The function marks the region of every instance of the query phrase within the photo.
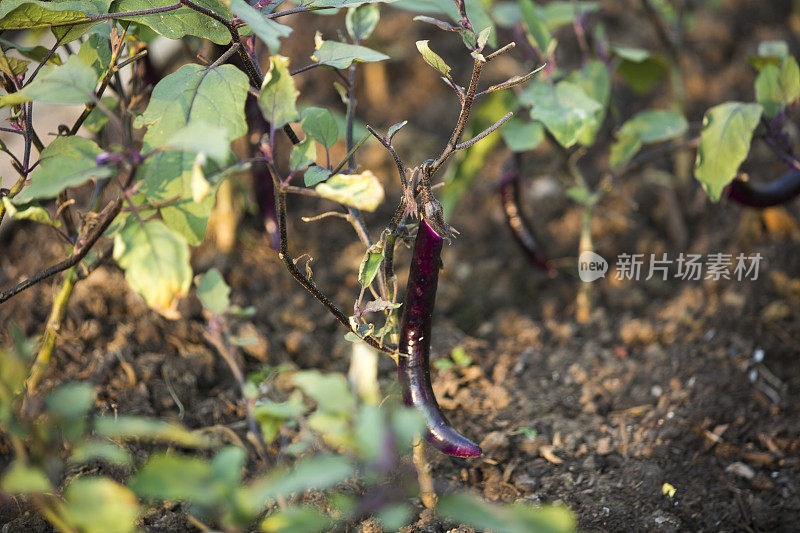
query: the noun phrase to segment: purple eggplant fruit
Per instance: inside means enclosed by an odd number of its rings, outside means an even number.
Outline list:
[[[555,277],[555,271],[549,263],[531,229],[530,225],[524,216],[520,207],[520,194],[521,180],[516,168],[505,173],[501,179],[499,187],[501,201],[506,221],[514,239],[529,259],[531,263],[543,271],[550,277]]]
[[[481,448],[452,428],[442,414],[432,390],[429,365],[432,315],[435,301],[443,240],[424,218],[420,223],[413,250],[413,255],[403,308],[399,348],[398,371],[405,404],[416,408],[424,414],[427,426],[426,439],[437,449],[448,455],[465,458],[478,457],[482,454]]]
[[[800,170],[795,169],[787,172],[774,180],[766,183],[754,183],[738,179],[733,180],[726,188],[724,196],[742,205],[757,208],[764,208],[783,204],[793,199],[800,194]]]

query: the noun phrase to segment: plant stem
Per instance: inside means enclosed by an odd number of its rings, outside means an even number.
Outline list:
[[[436,503],[436,495],[430,470],[430,466],[426,459],[422,436],[417,436],[418,443],[413,446],[413,451],[412,460],[416,470],[420,491],[420,497],[424,506],[429,509],[435,507]]]
[[[38,352],[26,383],[27,394],[30,396],[38,386],[49,364],[52,354],[66,311],[67,305],[77,279],[76,267],[71,267],[65,272],[62,284],[53,302],[51,310]]]
[[[592,283],[581,281],[576,299],[576,322],[583,324],[588,323],[591,317],[592,299]],[[584,205],[582,216],[581,232],[580,236],[578,256],[587,251],[594,251],[591,230],[591,224],[594,205]]]

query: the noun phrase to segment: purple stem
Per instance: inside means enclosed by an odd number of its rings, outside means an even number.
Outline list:
[[[520,199],[521,177],[515,168],[505,173],[501,179],[499,187],[501,201],[506,221],[514,239],[532,263],[543,271],[550,277],[554,277],[556,273],[548,261],[532,231],[530,225],[524,216],[520,207]]]
[[[426,438],[431,445],[446,454],[463,458],[479,457],[482,453],[481,448],[452,428],[442,414],[432,389],[429,367],[430,345],[432,316],[438,282],[438,274],[443,243],[442,237],[434,231],[426,220],[421,220],[415,241],[401,324],[398,365],[398,373],[405,404],[421,411],[425,417],[427,427]]]
[[[742,205],[757,208],[765,208],[786,203],[800,194],[800,170],[790,170],[769,183],[754,183],[738,179],[733,180],[724,190],[722,195]]]
[[[251,172],[254,190],[261,220],[270,239],[271,245],[276,251],[280,249],[280,238],[276,206],[276,199],[273,181],[268,171],[266,162],[253,162],[251,166]],[[251,157],[258,157],[262,155],[259,150],[260,138],[269,131],[269,127],[260,110],[256,99],[249,94],[246,103],[246,114],[252,134],[258,135],[259,139],[251,143]]]

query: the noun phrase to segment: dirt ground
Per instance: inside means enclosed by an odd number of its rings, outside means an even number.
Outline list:
[[[551,255],[562,267],[557,279],[548,279],[527,264],[506,231],[493,185],[505,155],[496,153],[486,164],[486,176],[470,190],[451,220],[462,236],[446,249],[434,327],[434,353],[442,357],[458,346],[474,359],[473,366],[434,371],[435,391],[451,422],[484,447],[483,459],[464,461],[429,452],[438,491],[469,490],[496,501],[563,502],[576,511],[581,529],[601,531],[793,531],[800,513],[800,232],[797,204],[760,213],[728,204],[711,204],[693,181],[673,189],[658,184],[659,173],[651,170],[626,177],[598,207],[592,228],[598,253],[613,263],[609,276],[592,284],[594,304],[590,323],[576,323],[574,301],[580,282],[567,266],[577,249],[581,213],[564,196],[567,179],[552,172],[554,155],[542,150],[531,157],[524,204]],[[242,432],[243,409],[233,377],[203,339],[201,306],[193,296],[182,303],[180,321],[162,319],[126,288],[120,269],[107,265],[76,287],[45,387],[73,379],[89,380],[99,386],[98,410],[174,418],[193,428],[224,424]],[[228,256],[219,252],[211,238],[192,255],[196,273],[216,266],[231,286],[233,303],[257,308],[257,314],[241,327],[241,334],[259,340],[241,356],[247,372],[268,363],[346,372],[350,347],[337,323],[291,279],[250,216],[239,224],[237,247]],[[752,100],[753,70],[743,61],[761,39],[784,38],[799,51],[788,4],[761,9],[761,3],[727,1],[721,14],[700,12],[695,29],[687,35],[686,82],[693,132],[706,106],[728,99]],[[382,127],[407,118],[412,122],[398,137],[398,150],[412,162],[429,157],[449,133],[440,126],[456,116],[456,103],[410,55],[388,70],[389,96],[399,106],[365,110],[364,119]],[[320,202],[293,199],[292,249],[313,254],[315,280],[345,308],[357,294],[356,270],[362,251],[345,222],[302,224],[298,217],[325,209]],[[763,255],[756,281],[616,281],[613,260],[622,252],[677,256],[680,252]],[[60,249],[44,229],[19,224],[0,241],[0,283],[3,287],[59,257]],[[31,337],[42,329],[56,285],[48,281],[0,306],[0,324],[16,323]],[[657,47],[645,24],[633,22],[621,2],[603,2],[612,42]],[[180,506],[154,509],[143,524],[148,531],[191,530]],[[374,145],[362,154],[362,164],[379,172],[391,199],[397,191],[389,159]],[[758,148],[743,168],[757,179],[768,179],[782,170],[767,151]],[[380,365],[383,391],[395,393],[393,363],[387,357]],[[445,531],[450,527],[424,513],[412,531]],[[29,518],[7,516],[11,532],[46,527]],[[394,200],[366,220],[375,234],[390,214]],[[378,43],[411,17],[403,13],[388,18]],[[408,251],[400,250],[396,262],[402,285],[408,262]],[[591,177],[603,162],[591,153],[585,170]],[[329,79],[313,71],[304,84]],[[427,29],[414,29],[420,38],[432,38]],[[686,243],[682,239],[676,220],[683,220]],[[669,159],[654,165],[669,172]],[[363,94],[364,107],[376,97]],[[665,483],[676,491],[665,495]]]

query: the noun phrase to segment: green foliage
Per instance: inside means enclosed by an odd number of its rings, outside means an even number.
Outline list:
[[[228,4],[232,12],[244,21],[258,38],[262,40],[269,47],[271,54],[277,54],[279,50],[280,46],[279,38],[286,37],[291,34],[292,30],[291,28],[264,17],[260,12],[243,0],[228,0]]]
[[[125,272],[126,281],[133,290],[143,296],[148,304],[168,318],[177,318],[177,299],[187,294],[192,278],[192,270],[189,260],[189,248],[185,239],[158,220],[150,220],[140,223],[131,216],[120,233],[115,236],[113,255],[118,264]]]
[[[365,254],[359,266],[358,273],[358,278],[359,284],[363,287],[367,287],[372,284],[384,259],[383,249],[378,245],[373,245]]]
[[[377,26],[380,19],[380,10],[377,4],[371,3],[367,3],[356,7],[349,8],[346,17],[346,28],[350,37],[356,42],[360,42],[369,38]]]
[[[566,81],[561,81],[554,85],[538,81],[532,83],[530,87],[521,95],[520,99],[524,104],[533,106],[530,113],[532,119],[541,121],[547,129],[561,145],[568,148],[581,141],[585,141],[598,126],[598,112],[603,110],[603,105],[590,97],[586,93],[579,85]]]
[[[747,156],[754,131],[760,120],[763,109],[761,105],[736,102],[728,102],[709,109],[704,116],[700,143],[695,164],[695,175],[713,201],[718,201],[723,189],[735,176],[740,165]]]
[[[674,111],[647,110],[639,113],[624,123],[617,132],[617,140],[611,147],[611,156],[610,163],[612,168],[618,169],[627,164],[630,160],[643,145],[661,142],[677,138],[685,134],[688,128],[688,124],[685,118],[681,113]]]
[[[39,165],[30,176],[31,184],[20,193],[15,199],[15,204],[21,204],[37,199],[45,199],[54,197],[67,188],[79,185],[91,178],[104,178],[113,175],[113,169],[109,167],[99,166],[95,163],[95,157],[101,153],[101,149],[91,140],[75,136],[70,137],[58,137],[47,146],[42,153]]]
[[[788,105],[800,99],[800,69],[796,60],[791,56],[787,56],[781,59],[780,65],[767,64],[761,70],[755,82],[756,101],[764,107],[764,116],[772,118]]]
[[[479,530],[489,530],[499,533],[548,533],[571,532],[576,530],[575,518],[566,508],[553,506],[537,508],[522,504],[515,504],[508,506],[500,506],[485,502],[473,496],[457,494],[442,497],[436,507],[442,515],[460,523],[465,523]]]
[[[447,79],[451,79],[450,73],[452,68],[437,54],[430,49],[428,40],[416,41],[416,46],[426,63],[439,72]]]
[[[300,116],[296,108],[296,101],[299,94],[290,75],[288,65],[288,58],[281,56],[271,56],[269,68],[265,75],[259,98],[259,104],[266,120],[277,130],[290,122],[299,120]]]
[[[326,109],[315,107],[307,107],[301,113],[301,128],[312,138],[327,148],[331,148],[335,144],[338,139],[338,128],[335,120],[332,114]]]
[[[293,146],[290,156],[289,167],[291,172],[301,171],[316,161],[316,144],[312,137],[309,134],[303,141]]]
[[[555,44],[549,31],[543,19],[538,12],[532,0],[519,0],[522,17],[530,35],[532,37],[531,41],[546,58],[553,52]]]
[[[126,17],[122,20],[129,20],[148,27],[160,35],[172,39],[180,39],[187,36],[201,37],[220,45],[230,43],[230,34],[224,26],[202,14],[186,7],[177,10],[161,15],[150,15]],[[171,0],[114,0],[109,11],[114,12],[138,11],[168,6],[175,3]],[[224,7],[223,3],[215,0],[193,0],[200,6],[228,19],[232,18],[231,12]]]
[[[201,276],[197,279],[197,294],[204,307],[214,314],[221,315],[229,309],[230,305],[230,288],[226,283],[219,271],[214,267]]]
[[[63,65],[46,65],[32,82],[16,92],[0,96],[0,107],[15,105],[31,101],[52,104],[80,104],[91,102],[94,97],[94,92],[98,77],[94,69],[77,56],[70,56]]]
[[[367,170],[359,174],[336,174],[315,187],[316,192],[322,197],[362,210],[372,212],[376,210],[384,198],[384,190],[377,178],[371,171]]]
[[[363,46],[333,41],[323,41],[318,33],[316,41],[316,50],[311,58],[323,65],[338,69],[348,68],[354,62],[375,62],[390,59],[387,55]]]
[[[4,0],[0,5],[0,30],[19,30],[24,29],[47,28],[52,27],[53,34],[65,43],[76,39],[82,35],[98,22],[76,23],[87,20],[87,15],[95,15],[106,12],[109,5],[109,0],[71,0],[54,2],[39,0]]]
[[[138,500],[131,490],[109,479],[100,477],[82,477],[71,481],[64,491],[64,502],[61,512],[65,521],[78,530],[88,533],[106,533],[112,531],[120,533],[133,532],[137,530],[135,522],[140,512]]]

